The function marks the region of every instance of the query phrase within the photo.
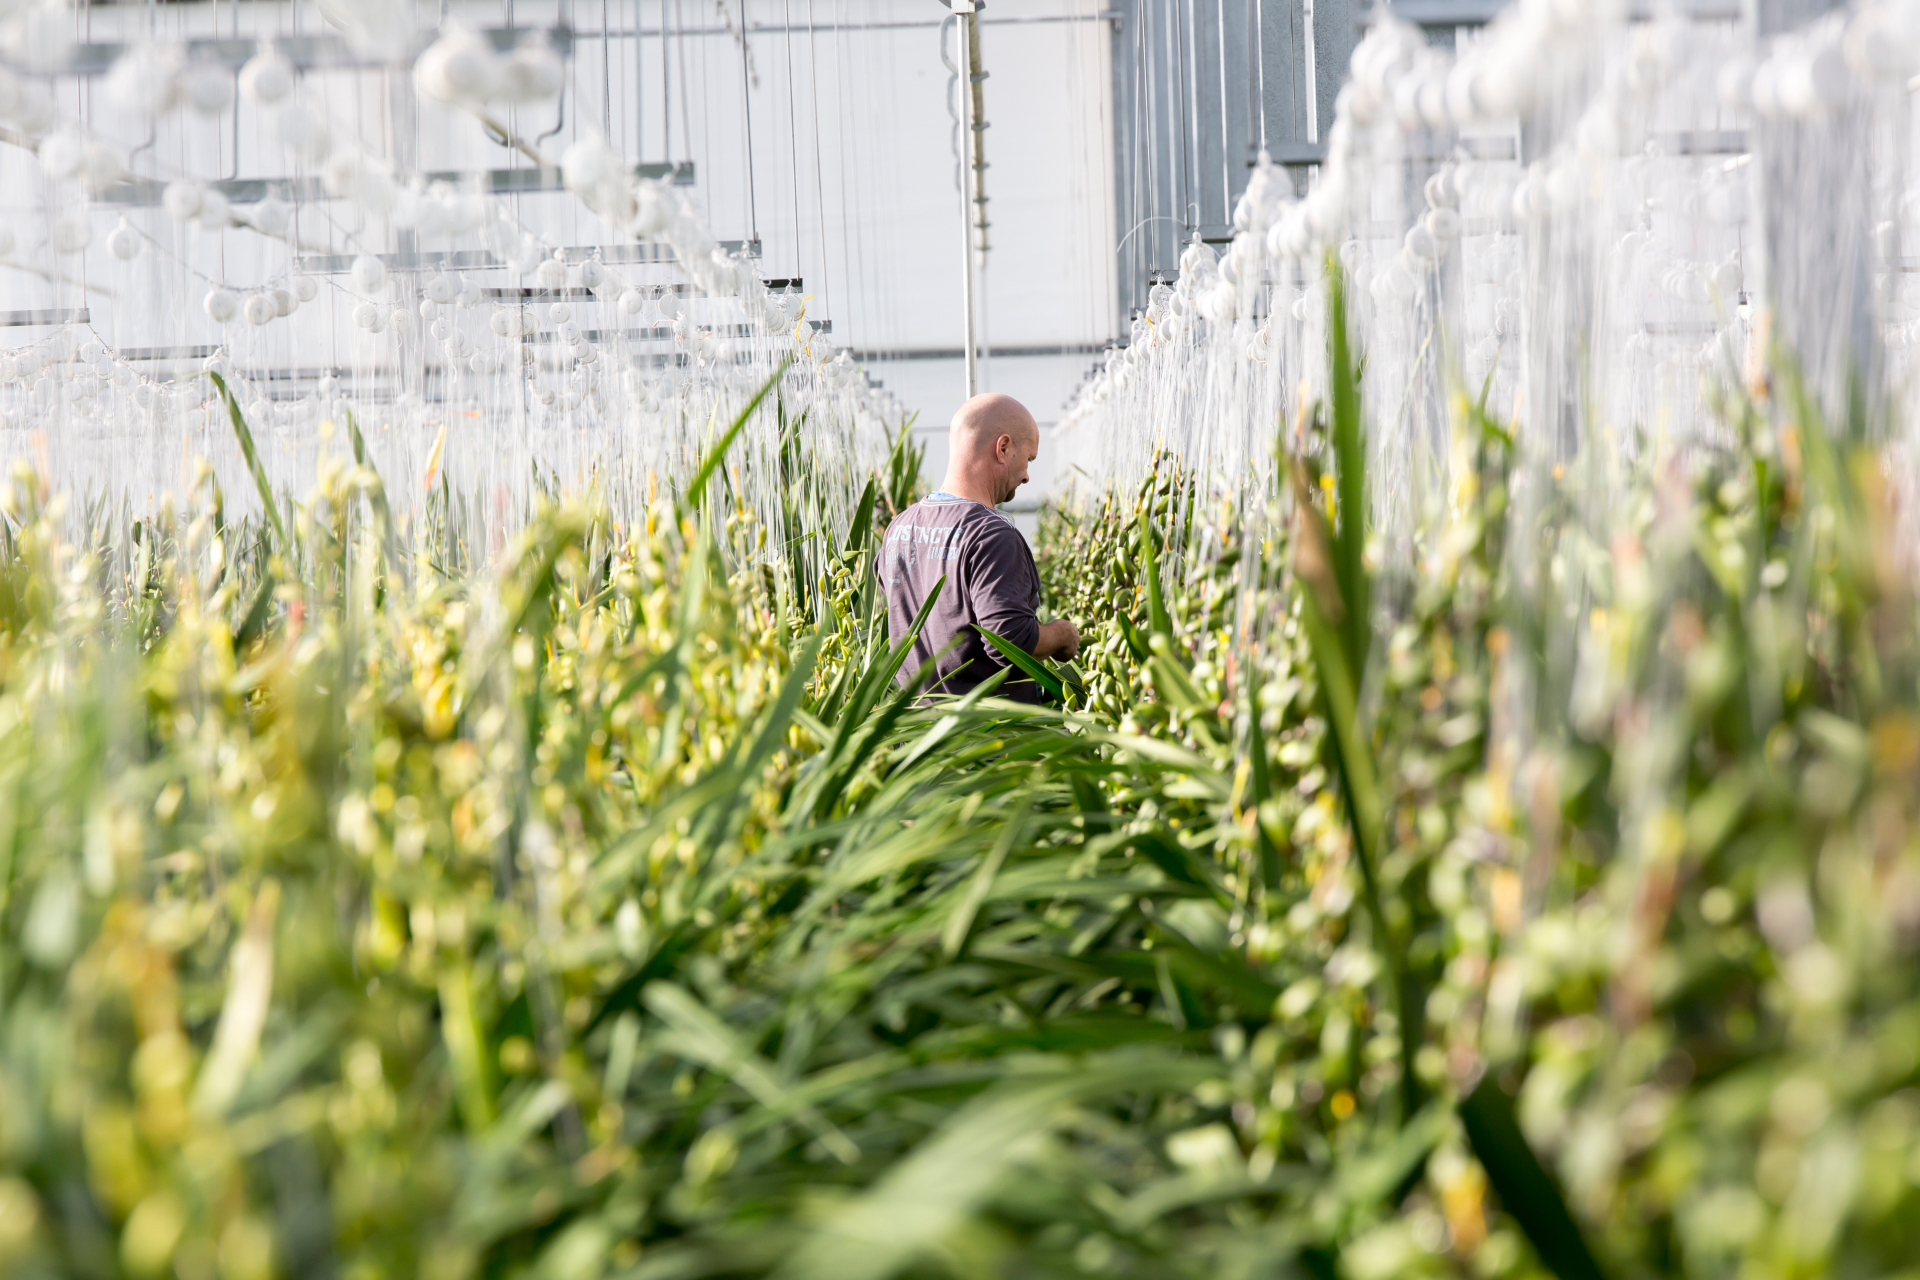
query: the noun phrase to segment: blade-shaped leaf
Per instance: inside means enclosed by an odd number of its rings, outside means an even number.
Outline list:
[[[235,435],[262,502],[265,516],[276,537],[276,548],[284,553],[289,547],[287,533],[262,464],[258,455],[253,436],[228,385],[218,372],[209,371],[209,376],[225,402]]]
[[[772,1066],[757,1054],[729,1027],[679,986],[657,981],[643,991],[644,1004],[674,1030],[673,1047],[731,1078],[766,1107],[793,1114],[805,1123],[834,1156],[849,1165],[859,1158],[859,1150],[845,1134],[815,1110],[791,1097],[789,1089],[778,1079]]]
[[[983,626],[975,624],[975,630],[1011,664],[1033,679],[1047,695],[1057,701],[1064,698],[1064,686],[1059,678],[1051,673],[1036,660],[1016,645]]]
[[[1012,1082],[991,1091],[953,1115],[933,1137],[893,1168],[873,1188],[824,1223],[776,1274],[779,1280],[886,1280],[906,1267],[922,1250],[933,1248],[966,1219],[1013,1167],[1032,1156],[1073,1104],[1104,1094],[1197,1080],[1206,1073],[1202,1066],[1135,1054],[1103,1062],[1075,1063],[1062,1074]]]
[[[1604,1280],[1604,1275],[1567,1205],[1557,1184],[1527,1143],[1515,1117],[1512,1099],[1500,1087],[1490,1071],[1459,1105],[1459,1115],[1475,1155],[1484,1169],[1506,1212],[1522,1227],[1542,1264],[1561,1280]]]
[[[779,383],[793,359],[790,354],[747,403],[722,437],[709,452],[701,464],[687,490],[686,504],[689,509],[696,509],[700,506],[706,485],[733,443],[765,398]]]

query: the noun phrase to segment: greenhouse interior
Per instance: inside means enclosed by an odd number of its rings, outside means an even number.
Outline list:
[[[1295,1280],[1920,1278],[1920,0],[0,0],[0,1278],[134,1280]]]

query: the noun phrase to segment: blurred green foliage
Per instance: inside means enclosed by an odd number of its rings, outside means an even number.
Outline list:
[[[1087,644],[1045,709],[976,695],[924,705],[901,691],[871,562],[883,524],[917,492],[919,461],[904,430],[884,472],[848,480],[777,402],[781,512],[762,525],[717,449],[686,492],[617,514],[590,495],[545,506],[492,558],[456,541],[449,493],[403,529],[356,453],[268,522],[232,518],[210,480],[184,519],[73,518],[24,471],[14,476],[0,561],[0,1272],[13,1276],[632,1278],[1634,1276],[1898,1275],[1920,1256],[1920,813],[1920,664],[1901,514],[1877,454],[1836,444],[1793,390],[1721,388],[1726,439],[1632,463],[1626,503],[1598,515],[1463,395],[1455,402],[1448,488],[1408,556],[1368,547],[1356,365],[1336,343],[1330,399],[1284,430],[1270,477],[1222,499],[1165,458],[1141,491],[1092,493],[1047,515],[1039,546],[1048,607],[1079,622]]]

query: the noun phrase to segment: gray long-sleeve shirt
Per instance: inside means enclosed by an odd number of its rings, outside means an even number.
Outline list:
[[[978,636],[977,623],[1031,654],[1039,639],[1039,581],[1032,555],[1022,535],[1008,518],[978,502],[939,492],[909,507],[888,526],[876,569],[887,597],[891,635],[895,643],[905,635],[929,593],[944,574],[947,581],[897,678],[903,688],[919,669],[957,637],[959,642],[937,660],[929,691],[962,695],[1008,664],[1002,655]],[[1003,695],[1038,702],[1040,692],[1031,681],[1017,674],[1000,687]]]

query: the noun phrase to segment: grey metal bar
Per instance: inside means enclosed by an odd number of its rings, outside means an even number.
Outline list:
[[[584,330],[580,336],[589,341],[600,342],[618,338],[642,341],[661,341],[689,335],[677,335],[669,324],[644,328]],[[719,336],[733,338],[747,338],[763,335],[751,325],[731,325],[706,329],[702,336]],[[561,341],[556,334],[542,331],[524,339],[532,344],[547,345]],[[831,334],[833,323],[829,320],[809,320],[804,322],[815,334]]]
[[[1459,157],[1481,160],[1513,160],[1516,154],[1514,139],[1502,136],[1466,136],[1455,138],[1437,147],[1425,149],[1410,149],[1400,155],[1398,159],[1428,162]],[[1283,142],[1269,145],[1269,159],[1274,163],[1286,167],[1303,167],[1325,163],[1325,147],[1323,143],[1303,142]],[[1703,133],[1696,135],[1674,134],[1656,136],[1662,139],[1685,140],[1690,138],[1701,140],[1703,145],[1716,145],[1723,140],[1720,134]],[[1700,150],[1683,152],[1687,154],[1717,154],[1721,152]],[[1726,138],[1741,136],[1738,131],[1727,131]],[[1745,150],[1743,144],[1731,150]],[[1248,167],[1258,164],[1255,160],[1248,162]]]
[[[573,297],[595,297],[595,290],[584,287],[564,287],[556,289],[502,287],[481,289],[481,297],[494,300],[533,301],[547,299],[561,299]]]
[[[386,65],[357,54],[343,36],[324,34],[308,36],[282,36],[270,38],[277,51],[299,69],[318,69]],[[103,75],[132,46],[124,42],[87,42],[70,45],[58,61],[30,65],[3,60],[17,71],[44,76],[74,75],[84,77]],[[183,44],[189,63],[220,63],[237,69],[257,53],[258,37],[232,38],[213,37],[186,40]],[[523,39],[544,37],[561,56],[570,56],[576,33],[562,26],[553,28],[492,28],[478,32],[500,50],[515,48]],[[432,43],[438,33],[428,29],[417,34],[408,53],[409,62]]]
[[[1731,155],[1747,153],[1751,149],[1748,131],[1744,129],[1702,130],[1655,133],[1649,138],[1668,155]]]
[[[537,193],[564,190],[558,169],[525,168],[487,170],[476,175],[457,171],[437,171],[422,175],[429,183],[444,182],[463,187],[475,175],[481,179],[484,190],[493,194]],[[297,201],[308,202],[333,199],[318,178],[286,178],[227,179],[206,184],[235,204],[250,204],[276,192]],[[166,184],[154,179],[139,179],[105,188],[94,197],[101,204],[147,208],[161,203]],[[692,161],[672,163],[647,163],[633,166],[635,176],[671,180],[674,185],[692,185],[695,179]]]
[[[751,23],[744,29],[747,36],[779,36],[885,30],[931,29],[940,26],[945,19],[859,22],[824,22],[805,27],[783,23]],[[1119,27],[1124,24],[1125,13],[1116,9],[1084,14],[1022,15],[979,18],[982,25],[999,26],[1109,22]],[[572,33],[575,40],[659,38],[658,29],[626,27],[600,29],[573,27]],[[738,41],[739,31],[723,26],[674,28],[672,38],[724,36]]]
[[[221,350],[218,345],[196,345],[190,346],[119,348],[114,354],[123,360],[143,362],[148,361],[205,359]]]
[[[343,69],[386,64],[357,54],[342,36],[326,34],[307,36],[279,36],[269,38],[277,50],[299,69]],[[124,42],[89,42],[72,44],[61,61],[31,66],[0,58],[0,63],[29,74],[102,76],[130,46]],[[544,35],[557,51],[568,57],[579,39],[658,38],[658,33],[632,28],[584,29],[561,26],[553,28],[492,28],[479,32],[500,50],[510,49],[527,35]],[[745,29],[748,36],[790,36],[810,30],[815,34],[845,31],[921,29],[939,26],[937,20],[820,23],[804,29],[783,24],[753,23]],[[184,41],[189,61],[221,63],[237,69],[256,53],[259,39],[215,37]],[[1093,22],[1123,23],[1123,13],[1114,9],[1090,14],[1024,15],[981,19],[986,25],[1000,26]],[[673,37],[739,37],[739,33],[723,26],[675,28]],[[410,61],[431,43],[438,33],[429,29],[417,36],[406,60]]]
[[[453,270],[494,268],[504,265],[503,261],[488,250],[464,250],[439,252],[387,253],[372,255],[389,268],[408,269],[439,267]],[[350,271],[358,255],[307,255],[296,258],[296,269],[311,274],[338,274]]]
[[[496,287],[481,289],[481,296],[492,300],[513,301],[533,301],[571,297],[596,297],[596,291],[588,287],[568,286],[556,289],[547,289],[536,287]],[[798,290],[804,286],[799,278],[764,280],[763,284],[770,291]],[[649,287],[680,295],[696,293],[695,286],[685,281],[653,285]]]
[[[1387,16],[1422,27],[1442,27],[1486,24],[1509,6],[1509,0],[1377,0],[1362,18],[1362,22],[1370,25]]]
[[[90,317],[87,308],[64,309],[19,310],[0,312],[0,327],[16,327],[89,323]]]
[[[1377,0],[1360,19],[1362,25],[1371,25],[1390,13],[1393,18],[1428,29],[1485,25],[1512,5],[1512,0]],[[1696,21],[1734,21],[1744,17],[1742,0],[1682,0],[1671,6],[1657,4],[1652,0],[1633,0],[1628,9],[1629,18],[1639,21],[1651,20],[1669,7],[1678,9],[1681,16]]]
[[[497,255],[485,250],[442,252],[389,253],[372,255],[390,268],[411,269],[442,267],[449,269],[487,269],[506,265]],[[675,259],[669,246],[655,244],[616,244],[564,247],[568,260],[580,260],[597,253],[603,263],[614,265],[641,265],[653,263],[670,263]],[[350,270],[359,255],[308,255],[296,259],[297,269],[312,274],[340,274]],[[718,247],[730,253],[744,253],[757,260],[761,248],[760,241],[721,241]]]
[[[1323,141],[1290,141],[1269,142],[1267,149],[1269,158],[1273,163],[1284,166],[1310,166],[1324,163],[1326,158],[1326,147]],[[1248,161],[1249,167],[1257,163],[1257,159]]]
[[[964,354],[963,349],[919,348],[888,350],[851,350],[847,353],[856,361],[883,361],[900,360],[961,359]],[[1054,346],[1025,346],[995,347],[993,355],[997,358],[1039,357],[1069,355],[1097,355],[1109,350],[1109,344],[1071,344]],[[948,428],[943,424],[937,428],[944,433]]]

